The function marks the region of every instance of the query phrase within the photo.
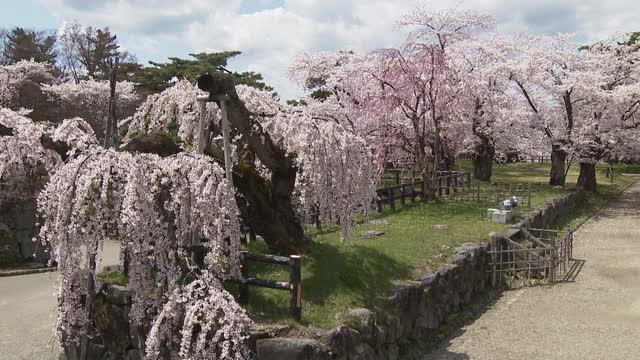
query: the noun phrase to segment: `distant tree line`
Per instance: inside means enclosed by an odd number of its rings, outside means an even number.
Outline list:
[[[90,26],[85,26],[74,20],[59,31],[20,27],[9,29],[0,28],[0,65],[11,65],[23,60],[51,63],[57,76],[63,81],[77,83],[86,79],[105,80],[109,78],[109,62],[117,57],[119,61],[118,81],[131,81],[136,83],[136,89],[142,94],[157,93],[172,85],[178,79],[195,80],[197,76],[207,72],[212,72],[227,67],[229,59],[241,54],[241,51],[227,51],[216,53],[206,53],[190,54],[191,59],[172,57],[165,63],[151,61],[145,66],[139,63],[135,54],[122,48],[116,35],[107,27],[101,28]],[[247,85],[263,90],[274,91],[271,87],[264,83],[262,75],[254,72],[232,72],[235,83]]]

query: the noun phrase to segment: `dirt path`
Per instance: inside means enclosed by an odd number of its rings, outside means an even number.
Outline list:
[[[550,287],[538,287],[506,292],[489,310],[473,323],[464,327],[426,359],[640,359],[640,181],[580,228],[576,234],[574,246],[574,257],[587,260],[575,283],[563,284]]]

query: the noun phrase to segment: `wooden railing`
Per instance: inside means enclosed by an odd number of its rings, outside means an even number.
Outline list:
[[[238,302],[244,305],[248,304],[249,298],[249,285],[274,289],[279,290],[286,290],[290,292],[289,311],[290,316],[300,322],[302,311],[301,255],[290,255],[289,257],[243,251],[240,252],[240,261],[241,277],[238,279],[228,279],[227,282],[235,283],[239,284],[239,291]],[[289,271],[289,282],[258,278],[249,274],[249,262],[259,262],[287,266]],[[204,258],[208,250],[204,245],[189,245],[185,247],[187,251],[191,252],[193,261],[198,268],[204,268]]]
[[[563,234],[559,230],[541,229],[524,229],[520,230],[523,240],[516,241],[505,236],[493,233],[488,253],[489,257],[487,272],[491,279],[492,286],[501,286],[505,283],[512,287],[518,287],[569,281],[574,281],[584,264],[584,260],[573,259],[573,232],[570,228]]]
[[[301,321],[302,307],[301,260],[301,256],[297,255],[291,255],[288,257],[248,252],[244,251],[241,254],[241,267],[242,275],[239,281],[239,304],[247,304],[249,300],[249,285],[281,290],[285,290],[289,291],[289,315],[297,321]],[[279,281],[259,278],[251,276],[248,271],[248,265],[249,261],[277,264],[277,265],[288,266],[289,270],[290,278],[289,282]]]
[[[392,210],[396,210],[396,200],[400,200],[401,206],[405,207],[407,198],[410,199],[411,203],[415,203],[417,196],[423,197],[423,180],[412,179],[407,182],[381,188],[377,190],[378,199],[376,201],[377,209],[381,214],[386,203]],[[435,186],[437,196],[441,197],[456,193],[467,191],[471,189],[471,175],[469,172],[455,171],[438,171]],[[400,181],[398,176],[398,182]]]
[[[444,195],[448,196],[452,193],[461,192],[471,189],[471,176],[470,172],[452,171],[437,171],[437,177],[436,186],[438,190],[438,196],[441,197]]]

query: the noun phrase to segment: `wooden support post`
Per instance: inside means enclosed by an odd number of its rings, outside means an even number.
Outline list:
[[[442,176],[438,176],[437,178],[438,192],[438,196],[441,197],[442,197],[443,191],[443,178]]]
[[[450,192],[451,183],[451,179],[450,175],[446,175],[445,179],[445,195],[449,196]]]
[[[302,296],[301,275],[301,257],[298,255],[290,255],[289,259],[290,271],[290,316],[294,318],[295,320],[300,321],[302,312],[302,304],[301,300]]]
[[[377,199],[379,200],[376,200],[377,205],[377,209],[378,213],[382,213],[383,211],[383,201],[381,199]]]
[[[531,187],[532,187],[531,183],[528,183],[528,208],[531,209]]]
[[[395,189],[391,188],[390,188],[388,192],[388,198],[389,204],[393,212],[394,210],[395,212]]]
[[[454,193],[457,193],[459,189],[458,189],[460,185],[460,177],[459,173],[455,173],[454,178]]]
[[[401,202],[401,206],[404,208],[406,204],[405,201],[406,193],[405,188],[405,184],[402,184],[400,188],[401,190],[401,199],[400,197]]]
[[[416,194],[415,183],[413,178],[410,186],[411,192],[411,197],[410,197],[412,205],[414,203],[415,203]]]
[[[227,103],[228,95],[223,95],[225,96],[221,96],[219,100],[222,117],[221,124],[222,122],[223,143],[225,167],[226,178],[230,185],[233,190],[233,184],[232,169],[233,165],[231,159],[231,150],[230,125],[227,116]]]
[[[198,136],[197,153],[203,154],[208,144],[209,136],[209,128],[207,122],[207,106],[208,95],[203,95],[196,98],[199,103],[200,107],[200,116],[199,123]]]
[[[247,252],[243,250],[240,254],[241,276],[239,288],[239,295],[238,302],[244,305],[248,304],[249,300],[249,290],[248,283],[245,281],[249,278],[248,269]]]
[[[611,185],[612,184],[614,183],[614,175],[613,168],[610,164],[608,167],[608,172]]]
[[[396,185],[399,185],[400,183],[400,173],[399,171],[395,171],[395,179]]]

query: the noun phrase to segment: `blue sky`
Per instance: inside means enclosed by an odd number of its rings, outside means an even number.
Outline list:
[[[496,17],[499,31],[506,33],[525,31],[539,33],[574,32],[578,41],[586,42],[607,37],[615,32],[640,31],[640,1],[618,0],[532,0],[528,1],[514,0],[397,0],[16,0],[0,0],[0,27],[9,28],[15,26],[58,29],[66,22],[78,20],[85,25],[108,26],[117,34],[122,45],[136,55],[141,63],[149,60],[164,61],[170,56],[185,57],[191,52],[231,50],[239,50],[244,53],[231,63],[231,69],[260,71],[285,99],[299,96],[301,92],[298,86],[286,78],[286,70],[294,58],[303,51],[352,49],[362,51],[399,44],[403,35],[393,30],[395,23],[400,16],[409,12],[418,4],[433,8],[460,7],[488,13]]]

